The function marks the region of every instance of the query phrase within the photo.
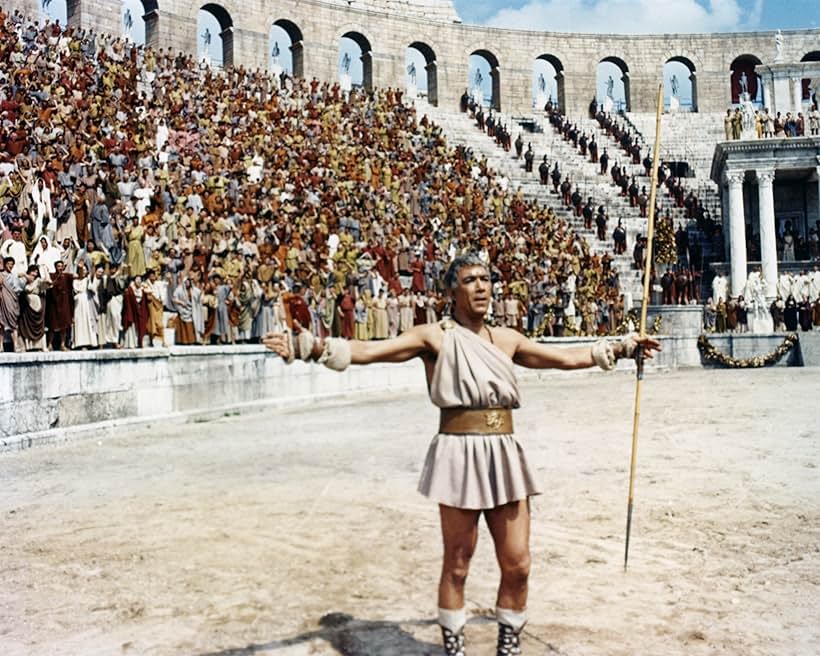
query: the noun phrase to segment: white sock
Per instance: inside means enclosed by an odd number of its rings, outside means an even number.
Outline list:
[[[526,610],[517,611],[510,609],[505,609],[497,606],[496,611],[496,617],[498,622],[509,626],[517,633],[519,633],[526,623],[528,618]]]
[[[440,608],[438,610],[438,622],[442,627],[447,629],[454,633],[458,633],[463,628],[466,623],[466,613],[465,608],[455,610]]]

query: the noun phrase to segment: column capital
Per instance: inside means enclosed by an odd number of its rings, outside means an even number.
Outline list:
[[[765,185],[769,186],[773,183],[775,176],[775,170],[771,169],[759,169],[755,171],[758,185]]]
[[[727,183],[732,186],[742,185],[744,181],[745,177],[745,171],[726,171],[725,175]]]

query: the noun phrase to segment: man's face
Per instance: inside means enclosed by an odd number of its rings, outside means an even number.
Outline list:
[[[7,273],[11,273],[15,263],[14,260],[6,260],[4,263],[4,268]]]
[[[463,266],[458,273],[458,282],[451,294],[456,308],[471,315],[482,316],[486,315],[491,298],[492,285],[489,273],[485,267],[478,265]]]

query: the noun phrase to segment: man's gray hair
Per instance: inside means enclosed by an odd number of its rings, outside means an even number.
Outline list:
[[[458,282],[458,276],[460,269],[466,266],[481,266],[489,272],[487,264],[475,253],[471,252],[466,254],[456,256],[451,262],[445,275],[444,280],[445,289],[456,289]]]

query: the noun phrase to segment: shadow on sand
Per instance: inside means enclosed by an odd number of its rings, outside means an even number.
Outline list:
[[[441,653],[441,645],[418,641],[412,634],[401,628],[402,625],[419,626],[436,624],[435,620],[412,620],[399,622],[358,620],[345,613],[329,613],[319,620],[320,628],[292,637],[259,644],[250,644],[244,647],[227,649],[214,652],[203,653],[198,656],[252,656],[259,653],[270,652],[318,639],[327,641],[339,654],[346,656],[433,656]]]

